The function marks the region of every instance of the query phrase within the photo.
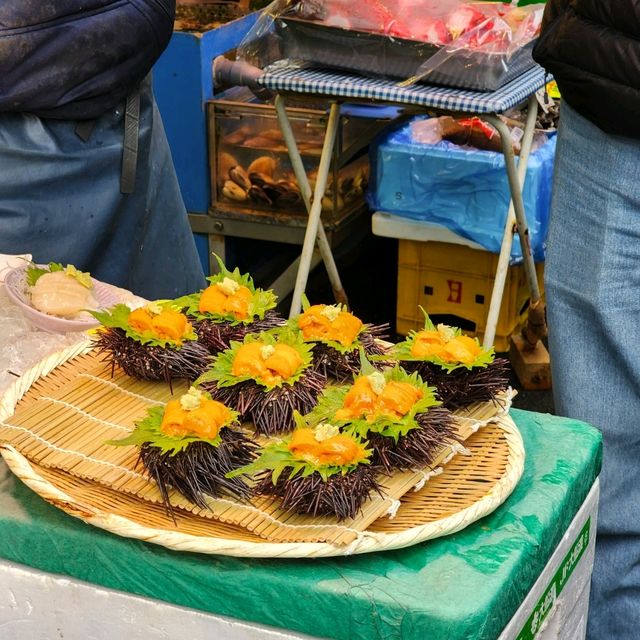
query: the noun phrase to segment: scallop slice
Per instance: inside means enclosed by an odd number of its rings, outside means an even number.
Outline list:
[[[31,289],[31,302],[33,307],[42,312],[52,315],[63,317],[75,316],[84,309],[97,308],[98,304],[92,293],[92,289],[85,287],[73,277],[61,271],[45,273],[40,277]]]

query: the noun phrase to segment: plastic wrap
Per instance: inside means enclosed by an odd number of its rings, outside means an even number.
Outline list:
[[[518,7],[515,3],[469,2],[462,0],[370,0],[366,2],[353,2],[349,0],[277,0],[264,11],[240,48],[240,57],[261,68],[283,59],[304,61],[362,73],[388,76],[401,79],[410,84],[418,81],[481,90],[493,90],[532,67],[531,49],[539,30],[544,5],[540,4]]]
[[[370,148],[371,180],[367,197],[372,209],[414,219],[440,224],[460,235],[476,242],[491,252],[499,254],[510,198],[503,153],[459,146],[445,140],[437,141],[437,132],[433,140],[435,144],[417,143],[411,133],[418,119],[378,139]],[[533,255],[536,261],[543,260],[548,221],[556,140],[555,134],[542,134],[550,137],[530,155],[523,192],[523,197]],[[511,256],[512,263],[522,262],[522,253],[519,238],[515,236]]]

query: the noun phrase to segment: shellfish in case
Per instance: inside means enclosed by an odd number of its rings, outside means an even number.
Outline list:
[[[306,216],[306,207],[289,159],[288,151],[278,124],[275,109],[272,105],[255,102],[245,90],[231,89],[208,104],[211,169],[212,203],[214,208],[225,211]],[[322,218],[325,223],[335,224],[365,206],[364,194],[368,183],[369,167],[367,152],[369,143],[388,122],[387,119],[353,117],[345,107],[342,114],[326,189],[322,202]],[[287,107],[287,112],[307,176],[313,189],[323,143],[328,113],[325,108],[305,106]]]

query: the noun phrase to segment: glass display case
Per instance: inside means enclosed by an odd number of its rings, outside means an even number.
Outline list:
[[[224,210],[254,212],[259,211],[294,216],[306,216],[306,208],[289,159],[288,151],[278,124],[275,109],[272,105],[251,101],[251,94],[232,91],[208,103],[212,207]],[[335,223],[354,211],[365,206],[364,195],[369,178],[368,144],[388,121],[354,116],[347,109],[341,118],[326,191],[322,203],[322,214],[324,223]],[[312,190],[319,162],[328,115],[326,105],[313,105],[287,107],[292,128]]]

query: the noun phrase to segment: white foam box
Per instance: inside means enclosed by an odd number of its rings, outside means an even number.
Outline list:
[[[599,490],[599,483],[597,479],[588,495],[535,584],[501,635],[497,640],[584,640],[586,633],[591,574],[594,560]]]

